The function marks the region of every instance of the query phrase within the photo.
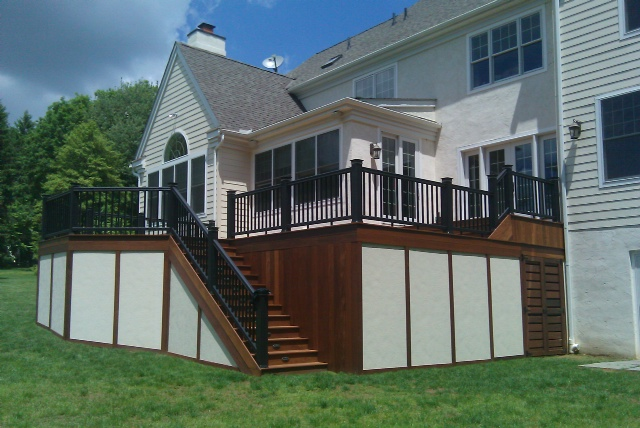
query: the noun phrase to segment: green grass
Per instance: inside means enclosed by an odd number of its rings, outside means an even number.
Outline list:
[[[270,375],[256,378],[150,352],[100,348],[64,341],[46,330],[35,325],[35,273],[30,270],[0,270],[0,427],[23,426],[245,426],[257,427],[344,426],[640,426],[640,373],[583,369],[577,365],[604,360],[586,356],[520,359],[452,367],[408,370],[357,376],[330,372],[305,375]]]

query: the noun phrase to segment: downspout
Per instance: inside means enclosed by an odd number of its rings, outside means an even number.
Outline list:
[[[567,324],[568,344],[570,353],[577,353],[579,350],[579,345],[576,341],[574,335],[575,330],[572,306],[573,302],[572,295],[571,268],[571,252],[568,251],[569,247],[568,217],[567,212],[567,181],[565,163],[566,163],[564,145],[563,107],[562,84],[561,46],[560,33],[560,0],[552,0],[554,20],[554,29],[556,73],[556,83],[555,87],[557,104],[557,135],[561,143],[559,152],[560,156],[560,178],[563,230],[565,249],[565,303]]]

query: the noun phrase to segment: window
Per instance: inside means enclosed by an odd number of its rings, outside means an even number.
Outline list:
[[[178,158],[187,155],[187,145],[186,140],[183,134],[175,132],[170,138],[166,146],[164,154],[164,161],[167,162]]]
[[[395,98],[395,67],[390,67],[385,69],[361,78],[357,79],[354,84],[354,92],[356,98]]]
[[[505,164],[505,153],[504,149],[499,149],[501,150],[496,150],[489,152],[489,160],[490,170],[489,174],[498,175],[502,170]]]
[[[474,189],[480,189],[480,166],[479,155],[468,155],[468,180],[469,188]],[[474,193],[469,193],[469,213],[471,217],[479,217],[481,214],[481,195]]]
[[[338,170],[339,166],[339,129],[306,138],[284,146],[255,155],[255,188],[259,189],[278,184],[284,176],[293,176],[295,180],[299,180],[321,174]],[[318,183],[311,182],[294,188],[294,199],[296,203],[308,202],[336,196],[338,189],[336,180],[331,177]],[[264,195],[264,200],[256,201],[259,210],[267,210],[271,205],[271,195]],[[280,204],[278,200],[274,200],[274,205]],[[335,181],[335,185],[331,184]]]
[[[552,138],[543,139],[543,154],[544,176],[545,179],[558,178],[557,142],[556,137]]]
[[[383,214],[389,216],[394,216],[398,215],[397,207],[399,202],[401,208],[401,214],[403,218],[414,218],[416,209],[416,185],[415,181],[406,179],[397,180],[397,177],[382,177],[382,194]],[[412,178],[416,176],[416,143],[408,141],[402,141],[399,145],[396,137],[383,136],[382,139],[381,149],[382,171],[397,174]],[[398,195],[400,199],[398,202]]]
[[[540,13],[538,12],[470,37],[471,58],[471,89],[476,88],[536,70],[541,69],[543,65],[542,29]]]
[[[633,88],[635,90],[603,97],[598,99],[597,108],[599,132],[598,147],[599,152],[601,180],[607,182],[640,178],[640,132],[640,88]]]
[[[515,148],[515,171],[521,173],[529,175],[533,175],[533,164],[532,157],[531,144],[527,144],[517,145]]]
[[[629,33],[640,33],[640,0],[619,0],[621,13],[621,31],[623,35]]]

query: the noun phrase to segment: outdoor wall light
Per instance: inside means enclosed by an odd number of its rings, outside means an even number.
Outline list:
[[[569,129],[570,137],[573,140],[577,139],[580,137],[581,133],[581,126],[582,122],[575,119],[574,118],[573,123],[574,124],[569,125]]]
[[[370,145],[370,155],[372,159],[380,159],[381,149],[381,147],[376,144],[372,143]]]

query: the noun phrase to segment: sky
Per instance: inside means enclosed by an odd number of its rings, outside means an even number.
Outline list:
[[[310,56],[384,21],[413,4],[416,0],[0,0],[0,101],[8,111],[11,124],[27,110],[36,119],[44,115],[48,106],[62,97],[71,98],[76,94],[93,95],[96,90],[119,87],[121,81],[132,82],[142,79],[160,83],[174,41],[186,42],[186,35],[203,21],[215,26],[215,33],[226,38],[227,57],[259,67],[264,59],[274,54],[284,56],[284,63],[278,71],[286,74]]]

